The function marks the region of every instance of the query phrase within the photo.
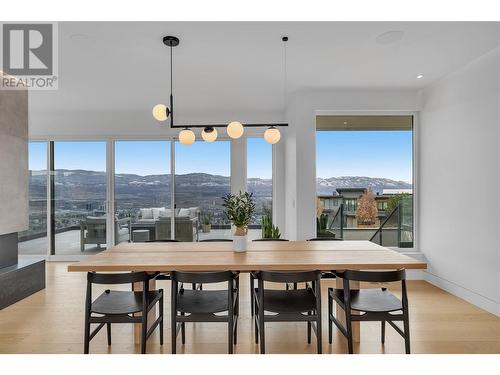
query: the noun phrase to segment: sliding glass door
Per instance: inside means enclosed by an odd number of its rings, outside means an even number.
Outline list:
[[[29,167],[29,226],[27,230],[19,233],[19,253],[23,255],[45,255],[47,252],[47,142],[29,142],[28,149]]]
[[[116,225],[115,236],[115,243],[131,240],[136,241],[144,241],[153,240],[157,238],[170,239],[171,227],[171,174],[170,170],[171,156],[171,141],[115,141],[115,218]]]
[[[247,188],[248,192],[253,193],[256,205],[256,209],[250,224],[249,237],[253,239],[264,237],[268,237],[269,233],[262,230],[262,222],[268,225],[272,223],[273,191],[273,182],[272,178],[273,164],[272,145],[266,142],[262,137],[257,138],[247,138]]]
[[[98,252],[106,248],[106,224],[107,204],[106,141],[56,141],[54,145],[53,195],[54,199],[54,226],[53,230],[55,234],[54,249],[56,255],[90,254]]]
[[[231,163],[231,146],[229,141],[218,141],[211,143],[197,141],[189,147],[176,142],[175,147],[175,239],[182,241],[193,241],[217,238],[231,238],[231,231],[230,224],[224,213],[222,197],[230,193],[231,189],[230,183]]]

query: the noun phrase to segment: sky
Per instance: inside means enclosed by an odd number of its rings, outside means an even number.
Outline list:
[[[412,183],[412,131],[318,131],[316,141],[317,176],[324,178],[339,176],[357,176],[382,177]],[[117,141],[115,145],[115,173],[127,173],[143,175],[170,173],[170,141]],[[205,173],[230,176],[230,141],[219,141],[212,143],[198,141],[190,146],[175,144],[176,163],[176,174],[197,173]],[[55,169],[80,169],[104,171],[106,167],[106,143],[93,141],[71,142],[55,141]],[[261,138],[249,138],[247,145],[247,177],[272,178],[272,147]],[[29,149],[30,170],[46,170],[46,144],[42,142],[30,142]]]
[[[343,176],[356,176],[379,177],[412,183],[412,131],[318,131],[316,139],[316,173],[318,177],[325,178]]]
[[[116,141],[115,146],[115,172],[143,175],[170,173],[170,141]],[[176,167],[176,174],[199,173],[205,173],[230,176],[230,141],[222,141],[210,143],[202,141],[198,141],[190,146],[175,143]],[[55,169],[81,169],[99,171],[106,171],[106,143],[93,141],[71,142],[55,141]],[[247,177],[272,178],[272,146],[260,138],[249,138],[247,150],[248,162]],[[41,170],[46,169],[46,161],[47,145],[42,142],[30,142],[29,149],[29,169],[34,170]]]

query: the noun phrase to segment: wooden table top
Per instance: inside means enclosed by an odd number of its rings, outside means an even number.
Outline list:
[[[122,243],[108,250],[68,266],[68,271],[77,272],[98,271],[102,272],[131,271],[167,272],[172,271],[212,271],[229,270],[246,272],[261,270],[309,270],[316,269],[325,271],[351,269],[395,269],[399,268],[416,269],[426,269],[426,263],[367,241],[278,241],[274,242],[249,242],[247,253],[233,253],[231,242],[130,243]]]

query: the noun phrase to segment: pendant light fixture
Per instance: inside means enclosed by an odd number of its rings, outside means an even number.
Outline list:
[[[194,143],[196,139],[195,133],[190,128],[203,128],[201,135],[203,140],[207,142],[214,142],[218,136],[217,128],[226,127],[226,131],[229,137],[233,139],[239,139],[244,133],[244,126],[251,127],[268,127],[264,134],[264,139],[271,144],[277,143],[280,139],[281,135],[278,127],[289,125],[285,123],[267,124],[243,124],[238,121],[232,121],[228,124],[185,125],[174,125],[174,121],[173,81],[173,48],[180,44],[179,38],[172,36],[164,36],[163,43],[170,48],[170,106],[168,107],[164,104],[158,104],[153,107],[152,112],[153,118],[160,122],[163,122],[170,118],[170,128],[183,128],[179,133],[179,142],[184,145],[190,145]],[[285,50],[285,87],[284,91],[286,100],[286,47]],[[286,42],[289,37],[283,37],[281,41]]]
[[[244,131],[243,125],[239,122],[237,121],[233,121],[228,124],[228,125],[226,130],[229,137],[233,139],[237,139],[241,137],[243,135]]]
[[[283,101],[284,113],[286,110],[286,103],[287,81],[287,58],[286,43],[288,40],[288,36],[282,37],[284,55],[283,78]],[[279,129],[274,126],[270,126],[264,133],[264,138],[268,143],[272,144],[276,144],[280,140],[281,136]]]
[[[202,131],[201,135],[202,135],[203,140],[204,140],[207,142],[214,142],[217,138],[218,133],[217,132],[216,128],[212,127],[205,127]]]

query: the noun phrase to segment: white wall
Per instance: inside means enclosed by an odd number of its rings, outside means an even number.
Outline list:
[[[286,137],[284,150],[285,156],[285,181],[283,188],[279,193],[286,197],[285,203],[286,221],[284,237],[290,239],[304,239],[315,237],[316,213],[316,154],[315,150],[316,134],[316,114],[321,113],[353,113],[361,111],[367,114],[374,114],[380,112],[412,112],[420,109],[420,98],[417,91],[399,90],[336,90],[334,91],[319,91],[299,92],[288,101],[287,119],[289,123],[289,127],[286,132]]]
[[[429,261],[428,280],[445,289],[495,314],[500,316],[500,197],[500,47],[423,90],[423,108],[420,119],[419,160],[420,168],[419,193],[419,239],[420,249]]]

